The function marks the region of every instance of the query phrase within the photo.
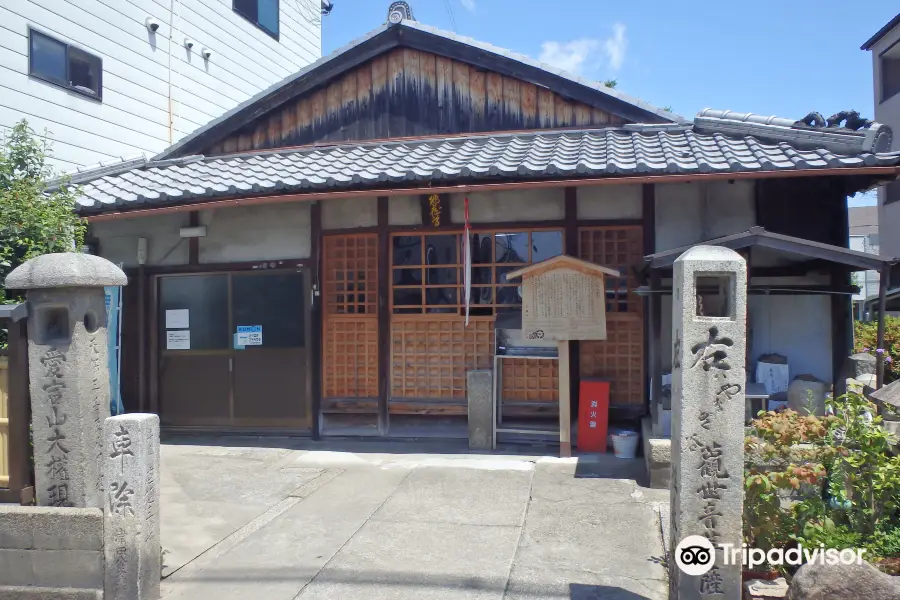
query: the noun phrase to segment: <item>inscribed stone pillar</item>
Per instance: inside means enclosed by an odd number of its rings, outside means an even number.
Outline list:
[[[493,450],[493,430],[492,421],[494,413],[493,400],[493,374],[491,370],[468,370],[467,375],[467,396],[468,414],[469,448],[473,450]]]
[[[697,246],[681,255],[674,264],[672,416],[671,533],[670,600],[738,600],[741,596],[741,565],[725,559],[721,545],[730,544],[740,551],[742,542],[743,456],[745,397],[746,262],[735,251],[721,247]],[[689,564],[692,554],[683,554],[678,544],[689,537],[711,544],[713,560],[705,561],[706,572],[690,575],[677,563],[679,556]],[[704,301],[698,302],[699,287],[703,289]],[[682,545],[696,547],[695,542]]]
[[[107,328],[104,286],[121,286],[127,283],[124,273],[109,261],[99,257],[73,252],[43,255],[25,262],[10,273],[5,282],[7,289],[27,289],[30,385],[37,503],[44,506],[102,507],[101,480],[101,443],[103,420],[110,415]]]
[[[161,555],[159,507],[160,484],[159,419],[155,414],[127,414],[106,418],[104,427],[103,476],[106,504],[104,508],[105,600],[156,600],[160,595]]]

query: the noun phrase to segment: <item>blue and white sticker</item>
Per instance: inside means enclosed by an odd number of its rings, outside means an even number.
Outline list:
[[[259,346],[263,345],[262,325],[253,325],[251,326],[237,326],[237,344],[243,346]]]

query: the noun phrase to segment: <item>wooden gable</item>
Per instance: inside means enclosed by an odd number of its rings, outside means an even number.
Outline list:
[[[626,122],[623,118],[579,102],[569,100],[545,87],[476,67],[464,62],[416,49],[403,47],[392,49],[340,75],[323,85],[286,102],[252,121],[201,152],[210,155],[320,143],[500,131],[619,125]]]

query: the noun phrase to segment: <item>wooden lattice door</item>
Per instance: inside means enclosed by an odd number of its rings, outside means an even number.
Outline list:
[[[378,366],[379,362],[377,302],[378,258],[377,234],[358,234],[354,235],[325,236],[323,240],[323,291],[324,295],[323,342],[323,410],[339,409],[343,412],[376,412],[379,393]]]
[[[642,407],[644,399],[644,326],[643,301],[632,291],[638,287],[633,268],[642,262],[642,227],[621,225],[617,226],[586,227],[579,230],[579,255],[582,259],[619,270],[623,277],[618,279],[607,278],[607,339],[603,341],[581,341],[579,363],[581,378],[597,377],[610,380],[610,401],[613,406]]]

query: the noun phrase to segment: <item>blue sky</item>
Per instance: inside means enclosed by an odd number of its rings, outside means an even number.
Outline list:
[[[900,6],[891,0],[849,3],[832,0],[765,0],[753,2],[652,1],[610,2],[599,0],[538,1],[534,0],[409,0],[417,20],[535,57],[598,80],[617,78],[619,90],[690,118],[705,107],[800,118],[813,109],[827,116],[843,109],[854,109],[871,119],[873,112],[871,53],[859,50],[860,45],[896,14]],[[335,0],[332,14],[323,18],[323,51],[325,55],[384,23],[390,0]]]

